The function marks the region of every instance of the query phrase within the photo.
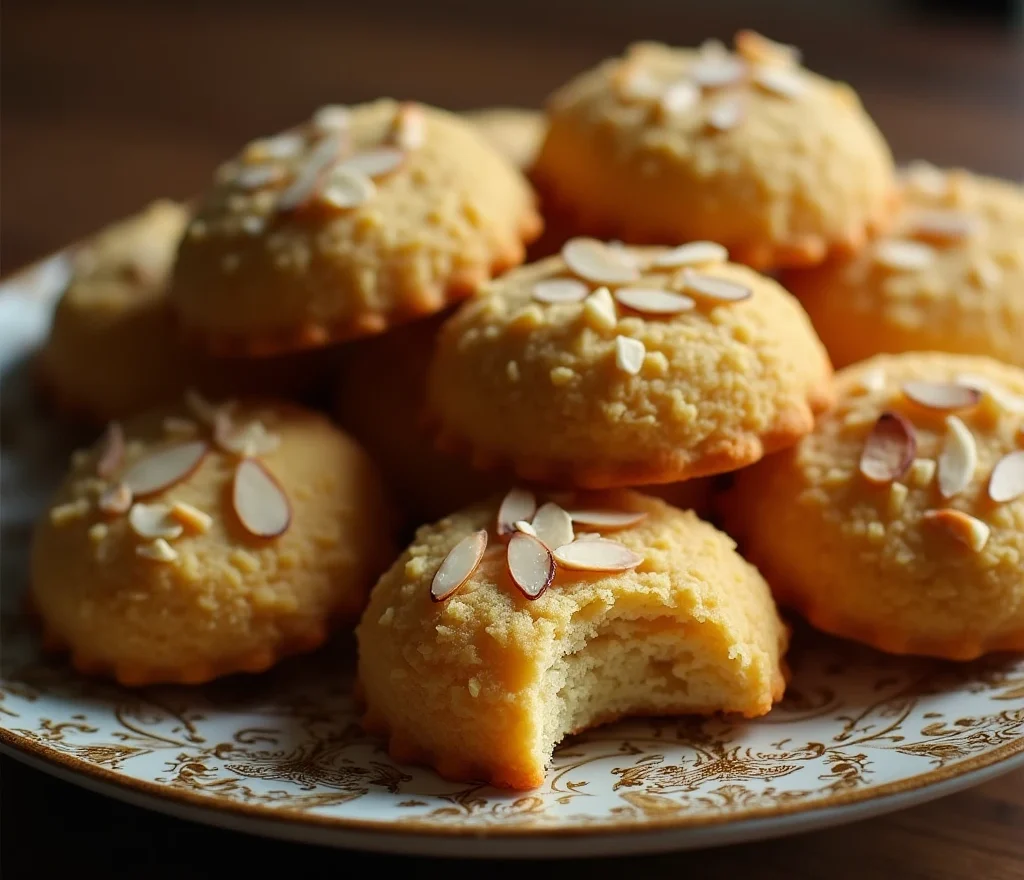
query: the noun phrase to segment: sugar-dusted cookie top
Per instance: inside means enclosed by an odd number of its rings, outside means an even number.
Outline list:
[[[247,354],[308,347],[382,331],[390,325],[439,311],[497,272],[521,262],[525,243],[541,230],[531,190],[521,174],[462,118],[423,105],[383,100],[352,107],[324,106],[309,121],[275,136],[251,142],[239,155],[220,168],[182,242],[171,297],[183,324],[214,347]]]
[[[771,279],[724,260],[724,248],[706,241],[675,249],[629,248],[575,238],[556,256],[511,272],[486,287],[484,294],[463,305],[443,327],[435,349],[429,384],[429,406],[444,447],[467,449],[480,467],[510,465],[525,479],[596,488],[667,482],[736,469],[790,444],[812,428],[814,413],[827,407],[831,395],[829,362],[799,303]]]
[[[734,260],[762,268],[819,263],[830,251],[856,249],[870,229],[886,220],[893,188],[892,156],[884,140],[850,87],[825,79],[799,66],[799,52],[749,32],[739,33],[734,52],[713,40],[696,49],[673,48],[655,43],[632,44],[624,54],[578,76],[554,94],[549,103],[549,130],[532,172],[543,196],[557,212],[574,215],[578,231],[638,243],[671,243],[710,238],[727,246]]]

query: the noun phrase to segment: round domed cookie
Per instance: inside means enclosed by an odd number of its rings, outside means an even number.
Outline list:
[[[517,790],[540,786],[555,747],[565,736],[626,716],[728,712],[750,717],[766,714],[785,688],[782,659],[788,637],[763,578],[735,552],[733,541],[689,511],[681,512],[656,499],[626,491],[545,499],[519,489],[421,528],[411,545],[377,584],[357,630],[360,692],[366,704],[364,727],[389,736],[389,750],[394,759],[429,764],[447,779],[480,780]]]
[[[276,136],[251,142],[240,155],[221,167],[180,245],[170,297],[184,327],[214,349],[250,355],[311,347],[383,331],[386,327],[437,312],[471,293],[479,283],[523,260],[525,243],[538,235],[541,223],[528,182],[464,119],[423,105],[382,100],[349,108],[334,106],[320,108],[310,121]]]
[[[828,263],[818,268],[785,273],[781,281],[801,299],[835,364],[841,367],[881,352],[941,351],[988,356],[1024,367],[1024,190],[1023,186],[958,170],[944,171],[919,162],[903,173],[901,208],[888,233],[849,259]]]
[[[523,480],[590,488],[666,483],[738,469],[794,442],[813,427],[814,414],[830,405],[832,368],[799,303],[775,282],[745,267],[724,262],[724,248],[706,241],[673,249],[612,247],[591,239],[573,239],[558,256],[513,271],[489,285],[442,326],[431,367],[428,404],[441,447],[469,455],[479,468],[511,466]]]
[[[33,602],[42,619],[48,643],[69,650],[75,667],[84,672],[111,676],[127,686],[159,682],[200,683],[228,673],[264,671],[285,655],[317,648],[336,624],[359,617],[373,581],[392,558],[392,523],[377,474],[363,450],[320,415],[288,404],[266,401],[214,406],[192,394],[188,404],[155,409],[123,424],[112,423],[93,449],[77,453],[68,476],[34,532],[31,568]]]
[[[577,232],[642,244],[666,244],[707,238],[727,246],[733,259],[761,269],[816,264],[833,251],[854,251],[890,211],[893,186],[893,162],[885,141],[849,87],[823,78],[800,67],[796,51],[748,31],[737,35],[735,53],[713,40],[694,50],[649,43],[632,44],[622,58],[611,59],[577,77],[554,94],[548,104],[548,131],[532,172],[548,213],[572,216]]]
[[[544,135],[545,123],[543,112],[519,108],[499,107],[467,111],[462,115],[471,122],[484,137],[515,166],[525,171],[531,168]]]
[[[779,600],[800,610],[816,627],[890,652],[933,655],[963,661],[991,651],[1024,650],[1024,371],[986,358],[937,353],[909,353],[876,357],[838,372],[839,404],[796,446],[736,475],[734,488],[725,498],[725,521],[746,555],[764,573]]]

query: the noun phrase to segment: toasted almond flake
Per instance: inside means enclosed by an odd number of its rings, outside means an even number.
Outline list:
[[[570,303],[583,301],[590,292],[589,286],[580,280],[572,278],[550,278],[538,282],[533,286],[532,293],[534,299],[547,304]]]
[[[163,421],[163,429],[165,433],[171,436],[181,438],[194,437],[199,432],[199,425],[194,421],[190,419],[172,416],[168,416]]]
[[[325,181],[326,171],[336,163],[343,149],[344,139],[339,131],[329,131],[312,150],[290,184],[277,198],[276,209],[283,214],[304,206],[319,190]]]
[[[525,520],[520,520],[515,523],[516,530],[537,538],[537,533],[532,524]]]
[[[797,99],[807,92],[808,85],[807,80],[795,69],[768,66],[756,68],[753,77],[754,82],[764,90],[781,97],[792,99]]]
[[[935,256],[934,250],[926,244],[902,239],[884,239],[877,242],[874,248],[873,255],[874,261],[885,268],[897,271],[912,271],[924,269],[933,263]]]
[[[753,30],[744,29],[737,32],[734,39],[734,43],[737,53],[743,58],[753,63],[764,64],[797,65],[800,60],[800,51],[797,47],[772,40]]]
[[[390,146],[383,146],[355,153],[340,163],[339,168],[348,172],[362,175],[369,178],[380,178],[395,172],[405,162],[406,154],[402,149]]]
[[[208,450],[208,445],[203,441],[197,440],[166,447],[150,454],[130,465],[121,477],[121,481],[132,493],[135,499],[158,493],[172,486],[191,475],[201,463]]]
[[[941,411],[957,411],[975,406],[981,401],[982,393],[979,389],[956,383],[917,381],[908,381],[903,384],[902,389],[906,397],[915,403],[926,408]]]
[[[570,543],[574,540],[574,534],[572,521],[568,513],[559,505],[553,502],[547,502],[539,508],[532,522],[535,536],[551,549]]]
[[[618,317],[614,299],[607,287],[601,287],[596,290],[585,299],[583,305],[583,314],[595,328],[605,330],[613,330],[617,325]]]
[[[123,430],[120,424],[116,421],[109,424],[102,440],[101,449],[96,468],[97,475],[104,479],[109,479],[120,470],[123,464],[125,453],[125,440]]]
[[[700,273],[686,268],[681,275],[685,290],[702,298],[719,302],[739,302],[749,298],[753,295],[752,289],[746,285],[723,278]]]
[[[922,517],[924,522],[938,525],[942,527],[952,536],[976,552],[980,552],[987,543],[990,536],[990,527],[980,520],[960,510],[948,508],[925,511]]]
[[[742,101],[737,97],[730,97],[716,101],[710,108],[707,115],[707,125],[714,130],[721,132],[725,132],[735,128],[742,122],[745,115],[745,107]]]
[[[426,117],[421,105],[410,102],[401,104],[397,115],[394,135],[395,143],[400,149],[408,151],[418,149],[426,142]]]
[[[326,105],[319,108],[313,115],[313,123],[318,129],[328,131],[340,131],[347,130],[351,123],[351,113],[348,107],[341,105]]]
[[[254,141],[247,146],[243,154],[243,159],[248,162],[261,163],[271,160],[283,160],[293,158],[299,155],[305,149],[305,140],[302,135],[295,132],[285,132],[274,136]]]
[[[669,118],[685,116],[697,107],[701,99],[701,91],[697,85],[687,80],[681,80],[671,84],[661,95],[659,101],[659,107],[663,115]]]
[[[859,471],[870,482],[881,484],[888,483],[901,478],[907,471],[913,461],[916,450],[916,436],[912,425],[904,417],[892,412],[882,412],[867,438],[859,463]]]
[[[881,391],[885,389],[887,382],[887,378],[884,370],[879,367],[873,367],[864,372],[859,379],[858,386],[864,391],[870,393]]]
[[[907,234],[918,240],[940,245],[952,244],[961,241],[975,233],[980,225],[978,218],[960,211],[950,210],[928,210],[915,212],[907,222]]]
[[[320,201],[333,207],[343,210],[355,208],[371,200],[376,194],[377,190],[376,186],[368,176],[348,169],[339,167],[333,170],[328,181],[319,194]]]
[[[256,190],[282,181],[286,175],[285,169],[279,165],[269,164],[261,164],[257,165],[244,165],[233,175],[232,182],[242,190]]]
[[[719,243],[708,241],[695,241],[671,249],[655,256],[651,263],[652,267],[663,268],[675,268],[722,263],[728,261],[728,250]]]
[[[516,533],[511,537],[507,549],[507,568],[512,581],[527,599],[535,600],[546,590],[553,580],[555,572],[555,563],[550,550],[542,541],[537,538],[524,533]]]
[[[991,397],[994,402],[1001,408],[1012,414],[1024,415],[1024,396],[1016,394],[989,378],[981,375],[964,373],[956,376],[956,381],[961,384],[979,389]]]
[[[957,416],[948,416],[946,420],[947,431],[942,450],[939,456],[937,470],[939,491],[943,498],[951,498],[965,489],[970,483],[977,467],[978,459],[976,441],[968,427]]]
[[[630,375],[637,375],[643,367],[646,350],[643,341],[619,335],[615,340],[615,361],[618,369]]]
[[[729,86],[739,83],[748,75],[748,65],[743,59],[730,55],[704,54],[695,61],[688,72],[695,83],[705,89],[715,89]]]
[[[166,562],[172,562],[178,559],[178,554],[164,538],[158,538],[150,542],[138,545],[135,550],[136,555],[153,561]]]
[[[436,602],[444,601],[463,585],[471,576],[481,561],[487,546],[488,538],[486,530],[479,530],[463,538],[450,550],[433,577],[430,591],[432,600]]]
[[[1004,503],[1012,501],[1024,496],[1024,449],[1004,455],[996,464],[989,479],[988,493],[991,500],[997,503]]]
[[[536,498],[531,491],[520,488],[513,488],[506,494],[499,507],[497,517],[496,531],[499,536],[511,534],[516,530],[516,523],[523,520],[528,521],[532,520],[537,508]]]
[[[197,533],[207,533],[214,522],[212,517],[189,503],[179,501],[172,504],[170,511],[170,516],[190,530]]]
[[[156,504],[150,505],[140,502],[133,504],[129,512],[128,517],[129,524],[134,532],[140,537],[148,539],[174,539],[180,537],[183,532],[183,525],[171,516],[171,508],[163,504]]]
[[[88,499],[79,499],[56,506],[49,511],[49,518],[51,523],[57,526],[63,525],[68,522],[84,517],[89,512],[90,506]]]
[[[569,515],[575,524],[603,531],[614,531],[629,528],[642,522],[647,516],[646,511],[623,511],[592,509],[575,509],[569,511]]]
[[[920,488],[924,488],[930,485],[935,476],[937,465],[934,459],[917,458],[913,462],[909,470],[908,477],[908,481],[913,485]]]
[[[133,502],[133,496],[131,490],[125,485],[120,483],[107,489],[100,495],[97,505],[99,510],[106,514],[116,516],[121,515],[129,511]]]
[[[600,284],[625,284],[636,280],[641,276],[635,260],[628,250],[611,247],[593,238],[573,238],[563,246],[561,254],[569,269],[580,278]]]
[[[229,453],[246,457],[256,457],[274,452],[280,446],[280,437],[268,431],[261,421],[253,420],[240,427],[235,425],[229,413],[222,411],[216,416],[213,433],[215,441],[220,448]]]
[[[923,161],[917,160],[908,164],[902,175],[905,182],[918,193],[935,198],[942,198],[949,194],[949,180],[946,173],[932,164]]]
[[[252,458],[242,458],[235,469],[232,491],[233,507],[243,527],[252,535],[263,538],[271,538],[283,534],[290,525],[292,514],[288,498],[281,486],[261,462]]]
[[[554,559],[562,566],[569,569],[609,572],[624,571],[634,568],[643,562],[643,557],[618,542],[600,538],[583,541],[576,541],[553,550]]]
[[[627,62],[620,67],[616,77],[616,82],[619,96],[628,101],[648,102],[659,99],[666,87],[664,81],[655,77],[652,73],[634,62]]]
[[[622,305],[646,315],[669,317],[693,310],[697,303],[688,296],[672,291],[657,288],[623,287],[616,290],[614,296],[616,301]]]

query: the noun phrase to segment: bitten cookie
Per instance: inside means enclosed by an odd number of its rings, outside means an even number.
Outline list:
[[[764,573],[781,602],[796,607],[817,627],[895,653],[915,653],[965,661],[990,651],[1024,649],[1024,371],[985,358],[929,353],[877,357],[837,373],[839,405],[797,446],[736,475],[736,485],[726,500],[726,521],[747,556]]]
[[[545,127],[544,115],[539,111],[516,108],[506,108],[502,107],[468,111],[463,114],[492,145],[514,165],[524,171],[528,170],[532,165],[544,135]]]
[[[431,367],[428,402],[442,448],[465,451],[480,468],[511,466],[523,480],[591,488],[664,483],[738,469],[794,442],[813,427],[814,415],[830,405],[832,368],[800,305],[779,285],[745,267],[724,262],[724,248],[706,241],[674,249],[614,247],[589,239],[573,239],[558,256],[508,273],[460,308],[441,330]]]
[[[1024,367],[1024,198],[1024,187],[1007,182],[978,176],[962,170],[944,171],[919,163],[903,173],[902,207],[889,232],[849,259],[813,269],[786,273],[781,281],[801,299],[837,367],[883,352],[926,351],[931,350],[983,355]]]
[[[322,643],[333,625],[359,616],[372,582],[392,557],[391,521],[376,472],[361,449],[320,415],[283,403],[263,402],[215,407],[193,395],[191,405],[157,409],[121,425],[113,422],[96,448],[76,454],[70,473],[35,532],[32,553],[32,596],[51,646],[68,650],[79,671],[112,676],[126,686],[161,682],[200,683],[228,673],[263,671],[287,654],[311,650]]]
[[[387,735],[394,759],[428,764],[445,777],[525,790],[542,784],[555,747],[570,734],[626,716],[729,712],[751,717],[766,714],[785,689],[782,662],[787,636],[764,579],[735,552],[732,540],[695,516],[633,492],[559,498],[564,506],[515,489],[508,496],[469,508],[419,530],[412,545],[379,581],[357,631],[361,691],[366,703],[364,726]]]
[[[718,240],[728,248],[733,259],[762,269],[820,263],[831,251],[846,252],[859,248],[870,230],[887,219],[894,185],[891,153],[852,89],[807,71],[799,65],[797,51],[749,32],[740,32],[733,53],[714,40],[693,51],[644,42],[630,47],[622,58],[610,59],[564,86],[549,100],[548,131],[532,173],[548,212],[571,216],[577,232],[642,244],[667,244],[700,239]]]
[[[274,137],[251,142],[238,157],[223,166],[183,239],[174,273],[171,297],[182,324],[215,350],[251,354],[306,348],[380,332],[392,325],[441,311],[496,273],[522,262],[525,243],[539,234],[541,222],[527,181],[465,120],[431,107],[383,100],[350,108],[322,107],[308,122]]]

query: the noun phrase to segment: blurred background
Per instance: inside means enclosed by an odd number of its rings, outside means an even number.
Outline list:
[[[801,47],[808,67],[855,86],[901,161],[919,157],[1018,179],[1024,178],[1024,0],[517,0],[501,4],[484,0],[254,0],[3,0],[0,64],[0,272],[6,274],[159,196],[183,197],[202,189],[214,167],[247,140],[291,125],[325,102],[358,102],[386,94],[461,109],[498,105],[538,106],[564,80],[639,38],[691,45],[711,36],[727,40],[745,26]]]

